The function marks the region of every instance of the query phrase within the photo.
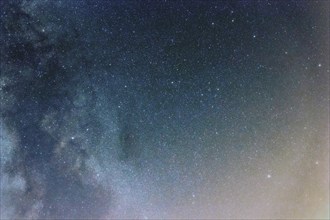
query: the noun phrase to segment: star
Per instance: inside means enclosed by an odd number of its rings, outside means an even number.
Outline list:
[[[264,217],[271,219],[328,219],[329,169],[324,162],[329,160],[328,138],[327,134],[329,105],[328,93],[329,71],[327,67],[329,45],[321,41],[330,38],[326,22],[328,1],[190,1],[70,1],[29,1],[1,1],[1,55],[0,93],[1,101],[0,128],[1,158],[0,163],[1,219],[137,219],[141,218],[160,219],[256,219]]]

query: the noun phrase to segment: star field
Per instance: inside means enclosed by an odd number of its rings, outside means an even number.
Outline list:
[[[329,2],[325,1],[149,1],[116,1],[1,0],[1,73],[0,80],[1,126],[1,176],[0,215],[1,219],[209,219],[329,219]]]

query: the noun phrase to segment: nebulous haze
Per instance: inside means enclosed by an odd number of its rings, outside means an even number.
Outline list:
[[[1,125],[1,186],[0,219],[81,219],[142,218],[161,219],[175,218],[194,219],[329,219],[329,1],[180,1],[30,0],[4,0],[0,2],[1,18],[1,74],[0,79]]]

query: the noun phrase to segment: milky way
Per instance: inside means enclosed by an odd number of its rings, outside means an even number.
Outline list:
[[[0,2],[1,14],[1,67],[0,88],[1,110],[1,197],[0,207],[1,219],[44,219],[48,218],[65,219],[157,218],[276,219],[329,219],[329,1],[113,1],[5,0]]]

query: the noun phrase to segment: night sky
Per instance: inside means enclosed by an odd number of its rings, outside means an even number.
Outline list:
[[[203,1],[199,0],[183,1],[29,0],[4,0],[0,2],[1,18],[0,35],[1,53],[0,100],[1,187],[0,218],[55,219],[110,218],[161,219],[171,218],[260,219],[329,219],[329,209],[329,1]]]

